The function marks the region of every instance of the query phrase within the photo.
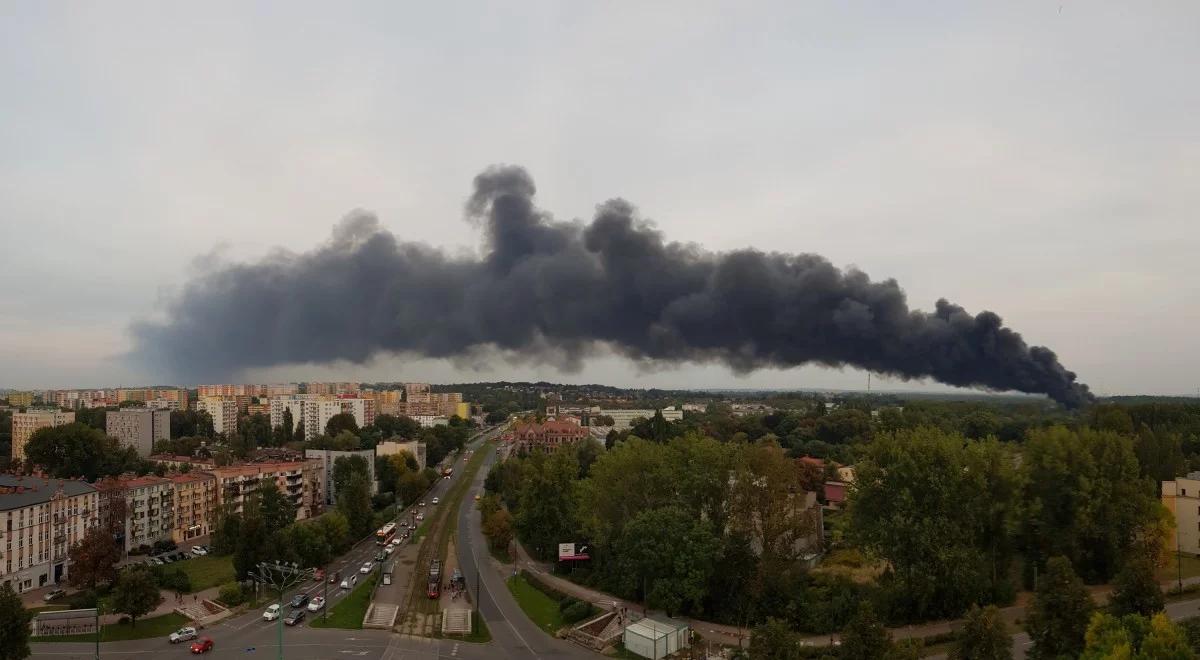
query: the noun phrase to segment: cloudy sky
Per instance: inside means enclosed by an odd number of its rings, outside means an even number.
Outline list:
[[[161,303],[194,272],[215,262],[253,260],[279,246],[299,253],[327,240],[332,226],[352,209],[370,209],[400,238],[467,252],[478,249],[481,238],[460,212],[473,176],[492,162],[523,164],[537,180],[539,204],[562,218],[590,218],[597,203],[618,195],[631,201],[669,237],[723,250],[744,247],[823,254],[835,263],[898,280],[917,309],[944,297],[973,311],[993,309],[1032,344],[1047,345],[1099,393],[1198,393],[1200,311],[1200,168],[1199,3],[1056,2],[916,3],[745,3],[432,3],[406,8],[396,3],[22,3],[9,5],[0,24],[0,387],[56,387],[159,382],[163,378],[119,357],[131,348],[129,323],[161,314]],[[545,379],[668,386],[862,387],[863,373],[806,368],[735,377],[722,367],[686,367],[645,374],[617,359],[596,359],[583,373],[563,375],[548,367],[494,363],[487,369],[383,355],[368,365],[292,365],[244,374],[245,379]]]

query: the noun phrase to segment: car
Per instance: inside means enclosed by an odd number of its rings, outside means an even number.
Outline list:
[[[165,564],[173,563],[175,561],[173,557],[169,555],[162,555],[156,558]]]
[[[373,569],[374,565],[370,562],[366,562],[359,568],[359,573],[364,574],[368,574]]]
[[[424,519],[424,514],[420,513],[419,512],[416,516],[416,520],[419,521],[423,521]]]
[[[306,609],[293,609],[284,621],[284,624],[290,626],[295,626],[305,618],[306,613]]]
[[[61,588],[56,588],[51,590],[44,595],[44,601],[49,602],[55,600],[55,599],[65,595],[65,590]]]
[[[479,500],[480,502],[481,497],[479,494],[475,494],[474,496],[474,500],[478,502]]]
[[[197,637],[197,630],[193,627],[183,627],[169,635],[169,642],[173,644],[196,639]]]
[[[383,549],[383,554],[385,558],[391,555],[396,549],[396,545],[389,545]]]
[[[339,586],[343,589],[348,589],[356,585],[358,576],[356,575],[352,575],[347,578],[343,580]]]
[[[192,654],[202,654],[208,652],[213,648],[214,644],[212,639],[207,637],[193,642],[190,648]]]
[[[325,580],[325,570],[319,568],[314,570],[314,580],[319,582]]]
[[[270,605],[262,614],[262,619],[266,621],[273,621],[279,618],[281,607],[278,603]]]
[[[305,607],[309,601],[309,596],[306,594],[300,593],[295,595],[288,605],[293,609]]]
[[[431,501],[433,505],[438,505],[439,503],[439,498],[435,497],[434,496]]]
[[[182,561],[190,559],[192,555],[182,552],[178,552],[171,555],[176,561]]]
[[[158,564],[154,559],[150,558],[149,558],[144,561],[144,565],[152,567],[158,565]]]
[[[389,545],[395,547],[393,546],[398,546],[401,542],[401,538],[394,538],[390,543]]]
[[[388,554],[382,549],[375,555],[375,562],[381,562],[385,560]]]
[[[325,599],[320,596],[316,596],[309,602],[307,608],[309,611],[316,612],[323,608],[325,604]]]
[[[165,562],[162,558],[158,557],[151,558],[155,565],[164,565],[168,562]]]
[[[330,584],[335,584],[339,581],[341,577],[340,575],[340,571],[336,571],[329,575],[328,582]]]
[[[407,528],[409,525],[408,521],[401,521],[398,525],[402,528]]]
[[[426,506],[426,503],[424,501],[420,501],[418,506],[422,507]]]
[[[204,556],[208,554],[208,552],[203,546],[197,545],[193,545],[190,550],[191,553],[196,556]]]

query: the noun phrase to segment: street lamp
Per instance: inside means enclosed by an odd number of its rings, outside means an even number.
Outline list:
[[[283,597],[290,590],[307,579],[311,579],[313,569],[302,569],[296,563],[270,562],[263,561],[258,564],[255,571],[248,572],[249,577],[254,580],[257,584],[275,589],[278,593],[278,651],[277,656],[279,660],[283,660]]]

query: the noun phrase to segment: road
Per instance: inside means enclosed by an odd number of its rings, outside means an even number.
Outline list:
[[[284,628],[284,652],[288,659],[404,660],[428,658],[450,658],[468,660],[486,660],[490,658],[596,657],[568,643],[552,640],[533,626],[513,601],[502,582],[496,576],[496,586],[485,580],[485,615],[496,641],[487,645],[403,636],[388,631],[324,629],[301,626]],[[259,609],[226,620],[203,631],[216,642],[208,657],[268,660],[277,656],[277,622],[263,622]],[[164,637],[126,642],[101,643],[101,657],[114,660],[124,658],[145,660],[155,656],[182,658],[191,657],[188,644],[170,645]],[[94,658],[94,643],[31,643],[32,657],[59,660]],[[327,568],[346,576],[356,574],[362,563],[372,563],[378,549],[372,537],[361,541]],[[478,491],[495,456],[489,456],[462,504],[459,532],[460,538],[468,538],[461,528],[468,512],[476,521],[473,533],[481,539],[472,495]],[[324,583],[311,581],[298,590],[313,596],[328,594],[328,607],[335,605],[349,592]],[[425,497],[427,504],[434,496],[443,499],[455,479],[462,477],[466,456],[460,456],[455,462],[453,479],[440,479]],[[500,609],[486,594],[497,587],[508,601],[505,610]],[[467,445],[474,450],[496,433],[492,430],[476,437]],[[511,631],[518,631],[527,639],[536,635],[533,645],[520,641]],[[473,575],[475,563],[464,564],[464,574]],[[411,508],[400,513],[411,521]],[[501,610],[516,621],[506,622]],[[309,620],[319,617],[321,613],[308,613]],[[558,647],[575,653],[558,652]]]

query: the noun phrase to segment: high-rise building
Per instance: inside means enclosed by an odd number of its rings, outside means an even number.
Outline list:
[[[325,504],[332,505],[336,503],[336,495],[333,477],[334,468],[338,459],[344,457],[359,456],[363,458],[367,466],[368,479],[371,493],[376,494],[378,487],[375,477],[375,451],[371,449],[350,451],[324,450],[318,449],[305,449],[305,458],[311,461],[319,461],[323,474]]]
[[[66,480],[4,474],[0,474],[0,525],[5,541],[0,547],[0,583],[7,584],[19,593],[61,582],[68,574],[68,550],[77,542],[83,539],[87,530],[99,522],[97,489],[81,480]]]
[[[207,412],[212,417],[214,433],[225,434],[227,438],[237,432],[238,414],[237,402],[233,398],[213,397],[206,397],[197,401],[197,410]]]
[[[106,433],[115,438],[124,446],[133,446],[140,457],[150,456],[153,452],[154,442],[170,439],[170,412],[165,410],[155,410],[144,408],[126,408],[108,412],[105,416]]]
[[[16,407],[23,408],[31,406],[35,397],[32,392],[10,391],[2,397],[8,401],[9,405]]]
[[[216,478],[213,474],[196,470],[186,473],[174,474],[169,477],[173,484],[175,520],[172,529],[172,539],[178,543],[209,534],[216,522],[215,518],[218,509],[217,484]]]
[[[31,412],[16,412],[12,413],[11,446],[11,458],[17,460],[25,460],[24,447],[33,433],[37,430],[42,428],[59,426],[75,422],[75,412],[47,411],[33,411]]]

